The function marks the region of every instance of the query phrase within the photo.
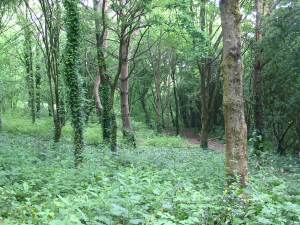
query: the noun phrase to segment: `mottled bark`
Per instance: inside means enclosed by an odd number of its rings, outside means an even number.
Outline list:
[[[247,129],[245,121],[244,112],[243,85],[243,65],[241,53],[241,47],[240,26],[241,18],[239,0],[220,0],[221,21],[223,34],[223,55],[222,70],[224,82],[224,89],[223,100],[225,125],[226,141],[226,171],[229,181],[239,180],[241,186],[246,186],[248,181],[247,143]]]

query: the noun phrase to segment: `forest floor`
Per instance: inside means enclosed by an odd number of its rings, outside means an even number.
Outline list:
[[[201,137],[197,132],[189,130],[184,130],[180,132],[180,136],[183,138],[187,139],[191,144],[199,146],[200,145]],[[210,138],[208,141],[208,148],[215,151],[222,152],[225,150],[225,144],[217,138]],[[174,135],[176,134],[172,131],[169,131],[165,133],[168,135]]]
[[[196,145],[200,145],[201,137],[200,135],[191,131],[182,131],[180,135],[185,138],[186,138],[192,143]],[[208,147],[209,149],[222,152],[225,148],[225,144],[221,143],[221,141],[216,138],[214,139],[212,138],[208,140]]]
[[[0,225],[28,224],[49,225],[137,225],[142,224],[151,225],[248,224],[254,225],[263,224],[296,225],[300,224],[300,160],[292,157],[280,157],[270,153],[258,160],[250,155],[249,162],[251,182],[247,189],[241,189],[234,185],[229,187],[225,185],[224,162],[224,155],[217,151],[202,151],[197,143],[193,143],[185,137],[158,135],[141,124],[135,122],[138,149],[130,149],[122,141],[121,134],[119,134],[119,154],[113,154],[101,142],[101,131],[98,124],[90,123],[85,131],[85,142],[84,161],[80,169],[74,169],[74,160],[72,140],[72,130],[69,124],[64,128],[61,142],[56,144],[52,142],[52,120],[46,117],[38,120],[33,126],[28,116],[20,115],[16,116],[4,115],[4,125],[0,135]]]

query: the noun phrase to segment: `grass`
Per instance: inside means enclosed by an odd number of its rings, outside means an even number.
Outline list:
[[[136,124],[139,147],[134,150],[127,149],[123,147],[117,155],[112,155],[109,150],[95,142],[96,145],[87,145],[84,154],[84,163],[79,170],[73,169],[73,150],[70,142],[71,130],[64,130],[62,142],[56,145],[50,141],[52,133],[48,130],[51,123],[44,119],[38,122],[39,126],[32,126],[20,117],[12,121],[5,115],[6,125],[0,135],[0,224],[11,225],[21,224],[70,225],[84,224],[93,225],[107,224],[115,225],[119,224],[180,225],[213,224],[300,224],[300,175],[299,160],[287,157],[280,157],[270,154],[264,156],[259,163],[255,158],[250,158],[251,178],[251,184],[245,191],[233,186],[229,188],[225,186],[224,173],[224,158],[223,154],[188,147],[185,141],[177,137],[158,136],[145,128],[142,124]],[[89,140],[96,140],[99,134],[98,125],[90,125],[85,134]],[[92,131],[97,131],[96,136]]]
[[[21,134],[40,137],[48,140],[52,139],[54,131],[52,118],[45,116],[41,119],[37,119],[36,123],[32,124],[30,117],[28,115],[20,113],[14,114],[7,113],[3,115],[3,128],[2,130],[16,135]],[[185,139],[176,136],[170,137],[162,134],[158,134],[154,131],[149,129],[143,124],[139,122],[134,122],[134,127],[138,146],[159,147],[172,147],[176,148],[185,147],[191,147],[191,144]],[[89,123],[85,128],[84,136],[86,145],[98,145],[102,144],[102,132],[101,125],[94,123]],[[68,143],[72,143],[73,131],[69,122],[62,128],[62,140]],[[122,135],[120,131],[118,133],[118,140],[122,140]],[[120,121],[118,121],[118,127],[120,127]],[[122,141],[119,141],[119,144],[122,145]]]

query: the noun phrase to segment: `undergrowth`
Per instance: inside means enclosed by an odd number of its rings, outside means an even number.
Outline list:
[[[162,225],[243,224],[255,225],[262,224],[285,224],[298,225],[300,221],[300,175],[299,160],[291,157],[280,157],[269,153],[258,159],[250,157],[251,179],[249,187],[244,190],[234,186],[226,188],[224,177],[224,154],[189,147],[185,141],[178,137],[160,136],[148,130],[140,124],[136,124],[139,141],[139,147],[132,151],[121,145],[118,154],[112,154],[98,141],[91,145],[86,145],[84,155],[85,160],[81,168],[76,170],[73,166],[73,151],[72,146],[68,140],[71,136],[71,130],[64,130],[63,138],[60,144],[54,144],[51,140],[51,134],[48,130],[52,121],[42,120],[35,126],[16,120],[12,121],[6,117],[6,126],[0,134],[0,224],[10,225],[23,224],[46,225],[75,225],[79,224],[96,225],[139,224]],[[98,125],[90,125],[86,131],[86,137],[93,139],[99,137],[93,131],[99,131]]]

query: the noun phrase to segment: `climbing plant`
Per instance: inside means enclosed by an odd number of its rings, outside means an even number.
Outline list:
[[[64,72],[65,82],[68,89],[67,91],[68,95],[68,100],[72,118],[71,121],[74,130],[75,160],[75,165],[77,168],[82,161],[82,153],[84,145],[83,140],[83,125],[82,102],[82,95],[81,90],[80,77],[78,71],[77,63],[79,56],[79,51],[78,51],[80,43],[80,28],[78,4],[77,0],[65,0],[63,3],[66,11],[65,14],[65,24],[67,37],[67,41],[65,50],[64,67],[65,65]]]

